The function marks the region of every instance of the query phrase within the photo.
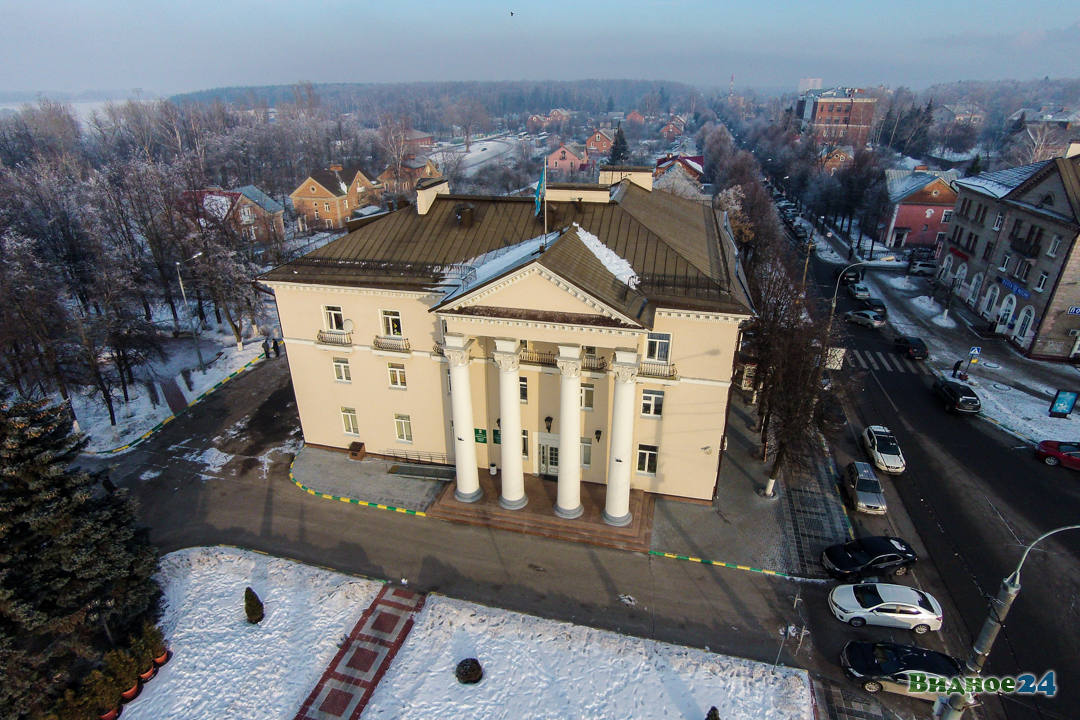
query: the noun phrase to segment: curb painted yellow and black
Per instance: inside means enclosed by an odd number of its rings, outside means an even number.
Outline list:
[[[648,555],[697,563],[701,564],[745,571],[761,574],[780,577],[787,579],[802,579],[787,573],[738,564],[704,559],[692,556],[663,552],[661,551],[649,550]]]
[[[134,440],[124,445],[112,449],[97,451],[83,451],[87,455],[109,455],[119,453],[134,448],[158,432],[178,416],[174,414],[164,419],[149,430]],[[266,355],[260,354],[216,383],[189,402],[185,408],[185,410],[199,403],[226,383],[249,369],[257,363],[267,359]]]

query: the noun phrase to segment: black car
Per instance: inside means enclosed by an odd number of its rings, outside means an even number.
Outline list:
[[[894,341],[894,350],[903,354],[909,358],[919,360],[928,358],[928,348],[923,340],[914,336],[898,336]]]
[[[935,380],[932,388],[934,393],[944,400],[945,411],[969,414],[978,414],[981,410],[981,402],[974,390],[966,384],[942,376],[938,376]]]
[[[839,579],[846,579],[892,572],[896,576],[906,575],[909,567],[917,561],[917,555],[909,543],[899,538],[888,536],[870,536],[856,539],[844,544],[830,546],[823,551],[821,559],[824,567],[829,574]]]
[[[860,300],[859,303],[862,309],[870,310],[877,313],[883,317],[887,316],[887,307],[883,301],[877,298],[870,297]]]
[[[964,675],[960,661],[946,654],[922,648],[886,642],[849,641],[841,651],[840,662],[846,675],[861,682],[863,689],[873,694],[882,690],[929,700],[936,700],[937,693],[912,692],[908,689],[912,673],[946,679]]]
[[[860,282],[862,279],[862,273],[857,269],[853,268],[843,269],[837,268],[835,271],[834,276],[840,280],[840,284],[845,286]]]

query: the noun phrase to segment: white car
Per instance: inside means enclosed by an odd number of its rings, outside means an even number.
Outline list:
[[[943,618],[941,605],[933,596],[915,588],[895,584],[871,582],[867,583],[840,585],[833,589],[829,596],[829,607],[836,618],[855,627],[870,625],[908,629],[919,635],[940,630]]]
[[[898,444],[888,427],[877,425],[872,425],[867,427],[862,435],[863,444],[873,464],[880,470],[889,474],[902,474],[906,469],[906,463]]]
[[[879,328],[885,326],[885,321],[883,317],[874,311],[866,310],[861,310],[857,311],[847,311],[844,316],[846,322],[852,323],[872,328]]]
[[[855,283],[848,286],[848,293],[855,299],[868,299],[870,296],[870,290],[868,286],[862,283]]]

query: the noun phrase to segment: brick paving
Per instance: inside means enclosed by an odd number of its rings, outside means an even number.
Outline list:
[[[424,605],[424,595],[386,584],[363,614],[302,706],[293,720],[331,720],[337,718],[359,719],[375,689],[413,626],[414,616]]]

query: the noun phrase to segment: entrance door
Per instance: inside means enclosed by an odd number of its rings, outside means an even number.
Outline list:
[[[558,475],[559,450],[558,446],[540,443],[538,446],[539,450],[538,455],[538,473],[541,475]]]

